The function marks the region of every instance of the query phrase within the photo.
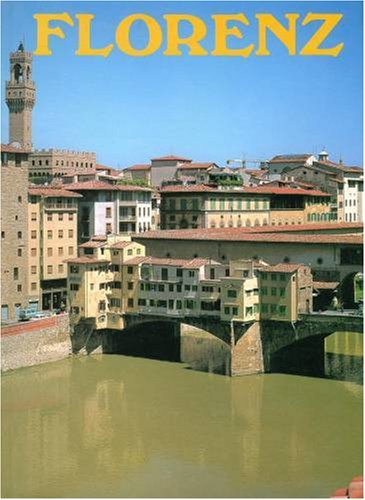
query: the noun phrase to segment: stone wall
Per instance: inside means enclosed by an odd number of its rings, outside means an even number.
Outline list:
[[[260,326],[260,322],[254,322],[232,347],[231,356],[231,376],[240,375],[250,375],[264,372],[264,362],[261,338]]]
[[[64,359],[72,353],[70,333],[69,318],[67,314],[58,316],[20,323],[14,325],[3,327],[1,333],[1,359],[2,357],[1,370],[4,371],[41,364],[42,363]]]

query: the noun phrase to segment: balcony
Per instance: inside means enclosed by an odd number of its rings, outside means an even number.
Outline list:
[[[137,218],[137,216],[135,215],[119,215],[119,221],[125,221],[136,222]]]
[[[52,202],[48,202],[46,203],[45,203],[44,207],[46,211],[51,210],[55,210],[72,211],[76,211],[77,207],[77,205],[73,203],[62,203]]]

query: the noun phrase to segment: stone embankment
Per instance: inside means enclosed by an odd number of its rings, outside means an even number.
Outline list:
[[[63,359],[69,356],[72,352],[70,332],[69,318],[67,314],[19,323],[1,327],[1,370],[5,371]]]

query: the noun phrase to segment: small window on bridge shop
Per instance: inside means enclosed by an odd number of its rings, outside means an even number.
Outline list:
[[[342,248],[341,250],[340,257],[340,261],[341,265],[362,265],[363,261],[363,259],[362,250],[353,247],[351,248]]]
[[[78,274],[79,272],[79,266],[71,265],[70,268],[70,273],[73,274]]]
[[[79,289],[79,285],[77,284],[71,283],[70,286],[70,290],[74,291],[78,291]]]

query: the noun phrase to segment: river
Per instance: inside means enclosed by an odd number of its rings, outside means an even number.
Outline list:
[[[2,497],[328,497],[334,489],[347,485],[353,476],[362,472],[362,384],[347,381],[279,374],[270,374],[232,378],[214,374],[192,371],[185,364],[115,355],[101,355],[74,358],[7,373],[2,377]],[[340,378],[334,357],[341,343],[334,341],[327,346],[332,355],[328,368],[336,378]]]

